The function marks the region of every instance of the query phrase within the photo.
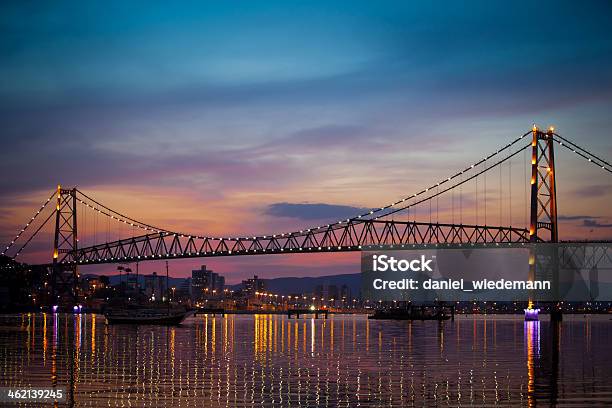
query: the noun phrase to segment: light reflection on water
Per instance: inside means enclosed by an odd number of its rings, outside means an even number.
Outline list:
[[[520,316],[459,317],[455,322],[370,321],[363,316],[331,315],[329,319],[288,319],[284,316],[270,315],[212,317],[204,316],[188,319],[181,327],[107,325],[101,315],[22,314],[0,316],[0,365],[2,369],[1,386],[67,386],[71,406],[164,406],[187,407],[214,406],[314,406],[497,405],[524,405],[569,403],[592,404],[612,403],[612,350],[612,322],[608,316],[565,316],[564,323],[524,322]]]

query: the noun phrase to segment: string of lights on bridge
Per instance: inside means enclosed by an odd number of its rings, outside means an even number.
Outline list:
[[[17,257],[28,245],[38,233],[45,225],[55,214],[55,212],[51,212],[45,220],[40,225],[36,230],[26,241],[17,251],[14,256],[13,259]]]
[[[29,227],[36,219],[55,195],[55,191],[41,206],[37,212],[34,215],[17,234],[9,244],[8,244],[0,255],[5,255],[6,253]],[[18,251],[18,254],[23,248]]]
[[[612,173],[612,165],[606,161],[598,157],[594,154],[584,149],[567,139],[555,133],[554,136],[560,140],[554,140],[560,145],[571,151],[576,154],[593,164],[596,165],[605,171]]]
[[[358,221],[370,217],[377,220],[381,216],[372,216],[430,192],[470,171],[510,148],[530,134],[531,131],[520,136],[499,149],[451,176],[443,179],[420,191],[384,206],[375,208],[369,211],[351,218],[344,219],[328,224],[292,232],[246,237],[218,237],[204,236],[175,232],[153,226],[133,219],[123,215],[97,202],[80,191],[78,192],[85,197],[98,205],[98,206],[89,203],[84,200],[78,199],[80,203],[92,209],[100,214],[107,216],[121,223],[141,229],[145,231],[195,239],[205,239],[219,241],[225,240],[230,241],[273,238],[298,235],[315,230],[319,230],[337,225]],[[436,197],[471,180],[477,176],[502,163],[524,150],[525,146],[504,159],[499,161],[480,172],[435,194],[431,194],[422,200],[397,208],[390,212],[383,214],[386,216],[406,209]]]

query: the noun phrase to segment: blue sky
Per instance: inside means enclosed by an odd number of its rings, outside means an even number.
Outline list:
[[[610,158],[612,110],[612,6],[607,2],[314,2],[126,2],[122,1],[37,3],[19,1],[0,4],[0,172],[1,241],[7,240],[58,182],[78,187],[143,221],[203,233],[255,233],[306,225],[315,217],[334,217],[340,211],[380,205],[444,176],[528,130],[532,123],[556,126],[560,133]],[[610,197],[610,180],[568,156],[560,194],[567,198],[560,210],[566,217],[588,214],[591,223],[610,224],[612,215],[605,204]],[[263,273],[309,273],[299,263],[280,257],[273,259],[213,262],[212,266],[241,277],[245,268]],[[343,256],[328,263],[330,271],[351,271],[359,262]],[[567,231],[579,235],[591,231],[584,219],[566,219]],[[576,197],[590,197],[589,203],[577,202]]]

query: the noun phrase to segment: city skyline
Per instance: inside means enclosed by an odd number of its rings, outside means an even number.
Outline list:
[[[543,127],[555,125],[559,133],[609,159],[612,155],[611,137],[612,42],[606,32],[611,8],[607,3],[523,3],[492,5],[485,2],[468,10],[457,4],[439,8],[425,4],[357,3],[349,11],[341,3],[244,3],[237,7],[209,3],[185,9],[159,2],[143,8],[112,2],[98,8],[68,3],[29,9],[3,3],[0,24],[7,34],[0,44],[0,117],[3,124],[0,169],[4,174],[0,204],[0,241],[8,243],[58,183],[79,188],[112,208],[143,221],[169,229],[207,235],[239,235],[284,232],[328,222],[391,202],[449,175],[529,130],[533,121]],[[569,152],[559,150],[558,162],[561,235],[567,238],[612,239],[611,188],[598,177],[598,169],[585,166]],[[320,275],[359,272],[359,254],[281,255],[204,260],[233,284],[257,273],[261,277]],[[191,270],[203,263],[203,259],[172,261],[171,270]],[[519,226],[524,216],[519,195],[510,221]],[[83,268],[82,273],[114,272],[114,266]],[[144,272],[163,269],[160,264],[141,263]],[[84,244],[92,237],[80,236]]]

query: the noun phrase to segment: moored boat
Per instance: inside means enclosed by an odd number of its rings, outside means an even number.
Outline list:
[[[109,324],[147,324],[170,325],[177,325],[194,312],[183,307],[174,307],[170,308],[164,307],[136,306],[129,307],[122,307],[110,308],[105,311],[104,315]]]
[[[391,320],[448,320],[453,316],[447,313],[442,309],[429,310],[422,308],[396,308],[394,309],[380,309],[375,311],[372,315],[368,316],[368,319]]]

